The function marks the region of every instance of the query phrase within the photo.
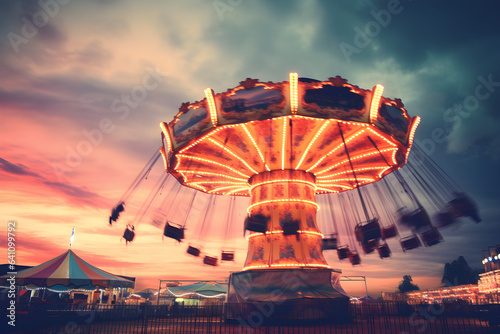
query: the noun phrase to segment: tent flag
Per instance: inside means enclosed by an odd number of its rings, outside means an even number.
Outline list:
[[[35,267],[18,272],[16,276],[16,284],[21,286],[52,287],[59,289],[62,287],[69,289],[87,289],[92,290],[98,288],[113,288],[117,287],[128,288],[133,288],[135,284],[134,282],[117,276],[102,270],[86,262],[75,254],[71,249],[64,253],[50,260]],[[7,276],[2,276],[0,279],[0,284],[6,282]]]
[[[75,229],[73,226],[72,233],[70,239],[70,248],[74,240],[75,233]]]

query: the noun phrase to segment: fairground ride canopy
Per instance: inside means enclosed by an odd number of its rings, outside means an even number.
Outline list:
[[[182,104],[179,112],[170,123],[161,123],[163,142],[162,152],[166,169],[184,185],[212,194],[252,196],[251,192],[259,183],[257,175],[271,171],[288,170],[284,178],[293,177],[294,171],[306,172],[307,176],[302,175],[303,182],[310,182],[315,194],[340,192],[352,189],[357,186],[377,181],[389,173],[405,164],[412,144],[414,133],[420,120],[418,116],[410,118],[400,99],[390,99],[382,96],[383,86],[377,85],[371,90],[366,90],[350,84],[341,77],[329,78],[326,82],[298,77],[296,73],[291,73],[288,82],[260,82],[256,79],[247,79],[238,86],[223,93],[216,94],[210,89],[205,90],[206,97],[199,102]]]

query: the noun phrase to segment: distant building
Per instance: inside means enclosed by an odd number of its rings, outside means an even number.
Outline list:
[[[485,273],[479,275],[480,277],[478,284],[473,284],[450,287],[446,287],[420,291],[415,291],[406,293],[407,300],[410,302],[420,303],[425,302],[437,302],[456,301],[461,300],[470,303],[478,304],[493,303],[500,303],[500,263],[499,259],[500,249],[500,244],[482,251],[483,257],[483,262]]]
[[[406,296],[404,293],[392,292],[382,292],[382,297],[383,301],[404,301],[406,300]]]
[[[484,302],[493,303],[500,303],[500,270],[493,270],[495,271],[490,271],[480,275],[480,279],[478,284],[479,288],[479,293],[482,295],[481,298]]]
[[[478,303],[480,299],[478,285],[474,284],[470,284],[468,285],[463,285],[451,287],[445,287],[434,289],[414,291],[406,293],[407,300],[411,303],[437,303],[457,301],[463,301],[474,304]]]
[[[480,279],[478,283],[480,293],[484,302],[493,303],[500,303],[500,262],[499,258],[500,250],[500,244],[494,247],[489,247],[488,250],[483,250],[483,262],[485,273],[480,274]]]

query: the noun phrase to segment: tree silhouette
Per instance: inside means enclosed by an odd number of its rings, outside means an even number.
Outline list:
[[[477,284],[481,270],[475,270],[470,267],[467,263],[463,256],[459,256],[457,260],[455,260],[451,263],[446,263],[444,267],[444,271],[442,279],[442,283],[446,286],[453,286],[469,284]]]
[[[420,290],[420,289],[418,286],[418,285],[412,283],[413,281],[411,275],[404,275],[402,280],[399,285],[398,288],[401,293],[403,293],[411,291]]]

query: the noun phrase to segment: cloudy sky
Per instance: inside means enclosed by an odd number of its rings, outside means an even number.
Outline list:
[[[116,274],[136,276],[138,289],[157,286],[158,278],[225,278],[229,272],[241,269],[245,255],[245,239],[232,240],[238,250],[236,263],[215,268],[200,265],[198,260],[185,256],[185,247],[161,238],[161,230],[147,223],[137,226],[138,236],[131,246],[120,240],[124,225],[109,227],[107,221],[110,209],[122,195],[160,144],[159,121],[171,121],[183,102],[203,99],[203,89],[210,87],[217,93],[235,86],[247,77],[268,81],[286,81],[290,72],[298,72],[300,76],[321,79],[340,75],[364,89],[379,83],[385,86],[384,96],[402,99],[410,114],[423,117],[415,139],[478,203],[483,219],[481,224],[468,223],[454,229],[443,231],[445,242],[433,247],[405,254],[397,252],[387,261],[368,256],[361,266],[354,267],[327,255],[328,262],[348,275],[367,275],[369,291],[375,296],[381,291],[394,291],[403,274],[411,274],[422,289],[440,286],[443,264],[463,255],[473,267],[481,267],[481,250],[499,243],[500,199],[499,195],[500,115],[497,110],[500,103],[500,27],[494,1],[312,1],[187,0],[183,1],[54,0],[38,1],[1,1],[0,8],[0,110],[1,249],[5,257],[7,221],[17,220],[17,264],[36,265],[67,250],[72,227],[77,231],[73,249],[86,260]],[[361,296],[362,284],[344,283],[345,289]]]

